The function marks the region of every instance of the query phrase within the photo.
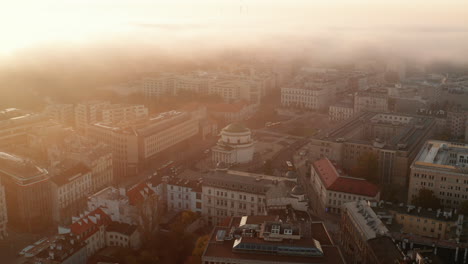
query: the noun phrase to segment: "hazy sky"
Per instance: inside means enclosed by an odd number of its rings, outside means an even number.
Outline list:
[[[412,47],[424,56],[436,49],[440,57],[449,56],[456,57],[457,52],[467,51],[468,43],[468,0],[462,0],[334,0],[151,0],[0,0],[0,55],[12,57],[31,48],[54,46],[66,49],[68,46],[93,45],[97,43],[123,42],[166,45],[171,48],[176,42],[182,49],[190,40],[194,43],[208,43],[212,45],[226,45],[254,41],[259,45],[259,40],[272,36],[291,35],[305,38],[312,37],[326,39],[343,49],[348,45],[387,45],[391,47]]]

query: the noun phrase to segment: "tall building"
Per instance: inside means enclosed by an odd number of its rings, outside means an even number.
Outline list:
[[[84,164],[78,163],[65,168],[52,178],[51,179],[52,208],[53,218],[55,223],[59,223],[61,225],[69,224],[69,223],[74,215],[78,215],[86,209],[86,202],[87,198],[92,192],[92,178],[90,169],[86,166]]]
[[[32,113],[28,113],[24,111],[14,108],[8,108],[0,111],[0,147],[13,146],[19,144],[25,144],[27,141],[27,134],[32,131],[34,127],[46,121],[47,118],[44,115]]]
[[[468,199],[468,144],[445,142],[446,141],[429,140],[423,145],[411,166],[411,172],[409,184],[408,203],[411,203],[413,198],[417,195],[420,189],[425,188],[433,191],[435,195],[441,200],[442,206],[450,208],[458,208],[460,204]]]
[[[216,145],[212,149],[212,160],[214,164],[220,163],[231,164],[248,163],[253,160],[254,150],[254,142],[251,136],[251,130],[238,123],[234,123],[227,126],[221,130],[221,136]]]
[[[174,111],[170,111],[142,120],[136,120],[128,122],[114,123],[97,123],[89,127],[90,137],[99,142],[102,142],[112,147],[114,174],[117,178],[130,177],[137,174],[140,168],[145,167],[152,159],[157,158],[160,153],[198,134],[199,130],[199,120],[193,117],[188,113]]]
[[[52,224],[52,208],[49,176],[48,171],[36,165],[30,161],[8,153],[0,152],[0,177],[5,187],[5,192],[9,224],[15,229],[22,232],[33,232],[43,230]]]
[[[449,130],[450,136],[453,138],[460,138],[464,136],[465,134],[466,125],[468,121],[468,110],[464,110],[459,108],[454,108],[447,111],[447,126]]]
[[[340,213],[342,204],[353,201],[366,200],[380,200],[380,192],[378,186],[375,185],[363,179],[350,177],[344,174],[340,169],[335,167],[329,159],[323,158],[312,163],[310,183],[315,194],[314,205],[316,209],[329,212]]]
[[[293,222],[283,221],[274,216],[244,216],[240,217],[229,217],[226,225],[215,227],[207,244],[202,256],[202,264],[218,263],[235,264],[259,263],[266,264],[280,263],[297,264],[315,263],[330,264],[346,263],[338,247],[332,241],[323,223],[319,222]]]
[[[324,88],[308,87],[307,86],[301,87],[296,86],[287,87],[281,88],[281,105],[288,107],[295,107],[311,109],[316,110],[320,110],[324,109],[328,106],[331,101],[332,96],[331,94],[333,91]]]
[[[100,114],[101,116],[101,110],[105,107],[110,105],[110,103],[105,101],[89,101],[80,103],[75,106],[75,127],[80,133],[87,134],[88,126],[97,122],[101,119]]]
[[[8,235],[7,230],[8,217],[6,201],[5,196],[5,187],[2,183],[1,177],[0,180],[0,240],[3,239]]]
[[[401,114],[364,112],[356,115],[351,119],[342,122],[324,133],[313,138],[308,146],[309,147],[310,159],[319,159],[325,157],[337,163],[338,166],[346,170],[355,168],[360,157],[365,154],[373,153],[377,156],[380,182],[386,184],[396,184],[402,186],[407,186],[410,164],[416,156],[420,148],[424,143],[432,134],[435,127],[435,122],[433,118]]]
[[[51,119],[64,125],[71,126],[75,125],[75,121],[74,106],[71,104],[52,104],[54,105],[49,105],[45,108],[44,113],[47,117]]]

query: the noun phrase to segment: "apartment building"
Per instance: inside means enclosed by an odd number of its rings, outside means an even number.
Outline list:
[[[305,222],[301,223],[284,221],[275,216],[244,216],[240,217],[229,217],[227,223],[222,226],[215,227],[206,246],[202,256],[202,264],[220,263],[233,264],[261,263],[265,264],[282,263],[294,264],[317,263],[331,264],[346,263],[340,250],[333,242],[322,222]]]
[[[112,105],[107,105],[102,108],[100,115],[100,122],[109,123],[114,123],[123,121],[127,121],[137,119],[146,118],[148,115],[148,109],[143,105],[118,104],[110,104]]]
[[[101,119],[101,110],[105,107],[110,105],[110,103],[106,101],[89,101],[80,103],[75,106],[75,126],[78,132],[83,134],[87,134],[88,126],[97,122]]]
[[[339,104],[334,104],[329,106],[329,113],[328,111],[329,116],[329,120],[334,121],[340,121],[350,119],[354,114],[354,108],[352,103],[337,103]]]
[[[69,227],[71,233],[76,236],[77,240],[85,242],[87,255],[88,258],[92,256],[97,252],[102,249],[106,247],[106,227],[111,221],[110,217],[100,208],[98,208],[90,212],[80,215],[80,217],[73,217],[72,223]]]
[[[42,239],[34,243],[25,255],[27,257],[34,263],[55,264],[86,264],[87,262],[86,246],[84,242],[79,241],[73,234],[60,234]]]
[[[378,186],[369,182],[364,179],[350,177],[346,175],[327,158],[323,158],[312,163],[310,183],[314,192],[315,197],[314,201],[315,203],[314,207],[318,210],[336,213],[340,213],[342,205],[348,202],[364,200],[380,200],[380,192]]]
[[[402,186],[408,186],[409,167],[419,151],[421,147],[432,134],[435,127],[435,122],[433,118],[402,114],[362,112],[349,119],[338,124],[334,127],[312,138],[308,146],[309,150],[309,159],[319,159],[325,157],[337,163],[338,166],[346,170],[352,169],[356,166],[359,159],[364,153],[373,153],[377,156],[379,172],[380,182],[387,184],[391,183]]]
[[[468,144],[445,142],[447,141],[428,140],[420,149],[419,153],[411,165],[411,171],[409,185],[408,200],[409,204],[422,188],[432,190],[436,196],[440,199],[443,206],[447,208],[458,208],[460,204],[468,199]]]
[[[453,108],[447,111],[447,126],[449,130],[450,136],[454,138],[460,138],[464,136],[465,134],[466,125],[468,121],[468,110],[466,110],[459,108]]]
[[[61,124],[68,126],[73,126],[75,123],[75,119],[74,108],[73,104],[52,104],[54,105],[49,105],[45,108],[44,113],[47,117]]]
[[[379,112],[383,112],[383,113],[391,111],[391,102],[387,93],[375,92],[371,92],[365,91],[367,92],[357,92],[354,97],[354,113],[358,113],[364,111]]]
[[[331,94],[331,90],[319,88],[303,86],[293,86],[281,88],[281,105],[288,107],[294,107],[305,108],[315,110],[320,110],[324,109],[328,106],[331,101],[332,96]]]
[[[83,164],[79,163],[78,164],[74,164],[64,169],[52,178],[51,179],[52,209],[53,218],[54,222],[63,225],[69,224],[71,220],[72,216],[82,213],[86,208],[86,199],[92,192],[92,177],[90,169]]]
[[[5,194],[5,187],[2,183],[2,179],[0,177],[0,240],[1,240],[8,236],[7,230],[8,216],[6,201]]]
[[[41,114],[31,113],[14,108],[9,108],[0,111],[0,147],[4,147],[20,145],[24,145],[27,141],[27,134],[32,131],[34,127],[46,121],[47,117]]]
[[[114,175],[120,179],[133,176],[142,168],[154,158],[164,151],[198,134],[199,130],[199,120],[184,112],[170,111],[149,118],[144,120],[136,120],[129,122],[116,124],[108,123],[97,123],[89,127],[90,135],[94,140],[107,144],[112,148],[113,158]]]
[[[3,152],[0,152],[0,178],[5,187],[5,192],[8,220],[10,226],[21,232],[32,232],[44,230],[52,225],[52,212],[49,175],[48,171],[38,166],[31,161],[18,156]]]
[[[106,227],[106,246],[115,246],[134,249],[139,249],[141,246],[141,235],[137,225],[131,225],[126,223],[112,222]]]
[[[167,209],[170,211],[174,211],[178,212],[183,211],[190,211],[202,214],[202,180],[192,180],[170,177],[166,177],[164,181],[166,185]]]
[[[378,215],[373,210],[370,206],[367,201],[361,200],[343,204],[341,212],[340,233],[340,242],[348,263],[360,263],[365,264],[382,263],[403,263],[404,257],[403,253],[399,250],[390,237],[386,236],[389,231]]]

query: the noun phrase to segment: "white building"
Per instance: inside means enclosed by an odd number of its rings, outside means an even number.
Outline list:
[[[4,239],[8,234],[7,233],[7,226],[8,220],[7,207],[5,197],[5,188],[2,184],[0,178],[0,239]]]
[[[90,212],[80,215],[80,217],[73,217],[72,223],[69,227],[71,233],[76,235],[77,239],[86,243],[86,249],[88,258],[89,257],[93,256],[96,252],[106,247],[106,227],[111,221],[110,217],[100,208],[98,208]]]
[[[286,87],[281,89],[281,105],[288,107],[295,107],[311,109],[316,110],[325,109],[329,104],[333,91],[329,89],[325,89],[309,87]]]
[[[115,246],[128,248],[135,249],[139,249],[141,245],[141,235],[138,230],[138,226],[125,223],[111,222],[106,229],[106,246]]]
[[[221,137],[218,141],[217,145],[212,148],[212,161],[216,164],[220,162],[227,164],[246,163],[253,161],[254,147],[254,142],[251,137],[251,130],[242,125],[237,123],[234,123],[229,125],[222,129],[221,133]]]
[[[88,126],[97,122],[101,119],[101,110],[107,106],[111,103],[104,101],[89,101],[87,102],[80,103],[75,106],[75,126],[77,130],[81,133],[87,134]]]
[[[329,120],[334,121],[340,121],[345,120],[351,118],[354,114],[354,108],[352,104],[334,104],[329,107]]]
[[[164,181],[166,185],[167,195],[167,207],[169,211],[176,211],[176,212],[188,210],[193,212],[202,213],[202,186],[200,180],[191,180],[176,178],[172,178],[166,177]]]
[[[76,215],[82,212],[86,207],[86,198],[91,194],[92,188],[91,170],[83,164],[77,164],[68,168],[51,178],[52,209],[54,222],[59,223],[65,223],[69,221],[73,215]]]
[[[342,171],[336,168],[329,159],[323,158],[312,163],[311,170],[311,176],[310,183],[314,192],[314,206],[317,210],[330,211],[336,213],[340,213],[342,205],[348,202],[363,200],[374,200],[378,201],[380,198],[380,192],[377,186],[363,179],[345,176]]]

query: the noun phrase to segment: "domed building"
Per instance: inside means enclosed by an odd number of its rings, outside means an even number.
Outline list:
[[[229,165],[237,163],[247,163],[253,161],[254,147],[254,143],[251,137],[251,131],[243,125],[238,123],[234,123],[227,126],[221,130],[220,136],[221,136],[217,143],[217,145],[212,148],[212,161],[216,164],[222,162]]]

